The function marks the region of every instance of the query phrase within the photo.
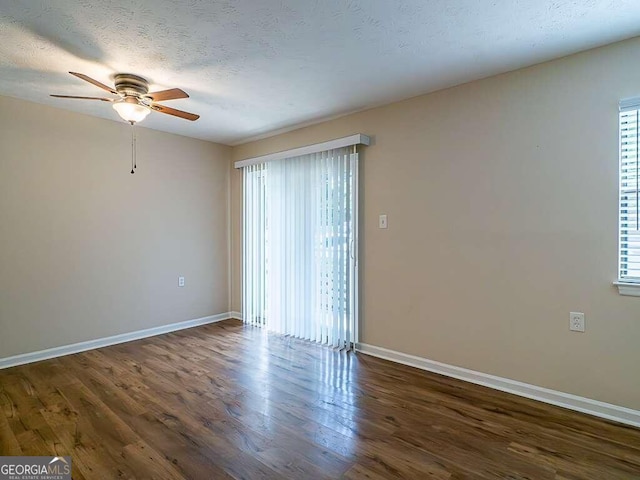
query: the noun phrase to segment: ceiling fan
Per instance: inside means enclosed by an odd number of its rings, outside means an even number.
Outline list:
[[[143,120],[152,110],[192,121],[198,120],[199,115],[167,107],[156,102],[185,98],[189,98],[188,94],[180,89],[176,88],[149,93],[148,80],[133,74],[116,74],[114,80],[114,89],[84,74],[73,72],[69,73],[110,93],[117,96],[117,98],[110,98],[75,96],[59,95],[51,95],[52,97],[61,98],[104,101],[112,103],[114,108],[121,118],[132,125]]]

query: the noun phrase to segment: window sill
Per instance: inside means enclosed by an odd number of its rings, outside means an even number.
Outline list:
[[[640,297],[640,283],[637,283],[622,281],[619,280],[612,283],[618,287],[618,291],[620,295],[632,296],[636,296]]]

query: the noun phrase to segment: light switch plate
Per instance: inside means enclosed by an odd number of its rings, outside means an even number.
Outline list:
[[[382,214],[380,215],[379,216],[379,228],[382,229],[388,229],[387,216],[386,214]]]

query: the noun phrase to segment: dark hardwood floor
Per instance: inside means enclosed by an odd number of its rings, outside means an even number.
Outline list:
[[[359,354],[347,354],[289,338],[277,337],[235,321],[224,322],[0,371],[0,447],[2,455],[71,455],[74,479],[156,478],[161,479],[291,478],[296,479],[335,478],[360,479],[412,478],[419,479],[506,478],[511,479],[590,479],[603,480],[640,478],[640,434],[639,430]]]

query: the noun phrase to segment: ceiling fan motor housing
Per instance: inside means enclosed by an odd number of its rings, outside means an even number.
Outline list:
[[[139,76],[131,74],[117,74],[114,80],[115,86],[115,90],[122,95],[139,97],[147,94],[149,90],[149,86],[147,80]]]

